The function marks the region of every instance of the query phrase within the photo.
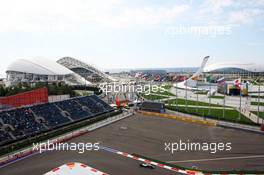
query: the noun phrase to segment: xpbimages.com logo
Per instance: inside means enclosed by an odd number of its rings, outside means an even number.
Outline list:
[[[109,84],[105,83],[103,83],[99,85],[99,87],[103,93],[107,94],[105,95],[112,93],[143,93],[147,95],[150,95],[150,93],[156,93],[160,92],[162,93],[166,91],[164,87],[165,87],[165,84],[160,85],[150,84],[131,84],[113,83]]]
[[[228,142],[227,143],[221,142],[213,142],[209,143],[205,142],[190,142],[190,140],[184,141],[180,140],[177,142],[165,142],[164,144],[165,148],[164,150],[169,152],[172,154],[176,153],[174,152],[179,152],[196,151],[209,152],[212,154],[214,154],[218,152],[229,151],[233,150],[232,149],[232,143]]]
[[[77,151],[77,152],[82,154],[83,153],[86,151],[98,151],[100,148],[100,144],[98,143],[54,143],[49,140],[47,142],[37,143],[33,143],[33,151],[37,151],[40,153],[42,153],[46,151]]]

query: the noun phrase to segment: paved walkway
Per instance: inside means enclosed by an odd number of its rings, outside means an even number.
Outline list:
[[[253,122],[257,124],[264,124],[264,120],[253,113],[251,111],[244,109],[245,110],[241,110],[241,114],[242,114],[252,121]],[[239,112],[239,109],[236,110]]]

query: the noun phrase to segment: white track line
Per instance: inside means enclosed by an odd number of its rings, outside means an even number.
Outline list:
[[[264,155],[258,155],[254,156],[249,156],[233,157],[226,157],[220,158],[204,159],[189,160],[175,161],[168,161],[168,163],[183,163],[194,162],[198,162],[211,161],[215,161],[226,160],[230,160],[245,159],[249,159],[260,158],[264,158]]]

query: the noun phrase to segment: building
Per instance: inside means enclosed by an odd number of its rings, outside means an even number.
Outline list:
[[[165,103],[160,102],[144,101],[140,107],[140,110],[144,111],[155,112],[161,113],[165,113]]]
[[[253,63],[232,63],[228,62],[230,63],[219,63],[211,64],[205,67],[203,73],[206,75],[210,75],[223,76],[228,79],[235,79],[240,77],[244,79],[252,79],[262,77],[264,76],[264,66],[255,64]]]
[[[217,92],[223,94],[234,96],[238,96],[240,95],[244,96],[248,96],[248,94],[249,86],[247,82],[242,82],[241,79],[239,79],[232,81],[225,81],[224,78],[223,79],[218,81],[217,86]]]
[[[32,83],[43,82],[64,82],[67,84],[72,85],[89,84],[91,83],[87,81],[83,78],[77,74],[63,66],[55,62],[45,58],[36,58],[32,59],[19,59],[9,65],[6,71],[7,79],[6,77],[7,85],[12,85],[16,84],[20,82]]]
[[[79,75],[84,78],[88,81],[95,82],[105,81],[110,82],[116,81],[114,78],[107,74],[103,72],[91,65],[87,63],[85,63],[81,61],[71,57],[64,57],[60,59],[56,62],[63,66]]]

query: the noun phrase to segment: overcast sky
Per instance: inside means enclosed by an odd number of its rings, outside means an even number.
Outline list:
[[[32,58],[40,56],[55,60],[65,56],[71,56],[95,65],[100,68],[134,68],[198,66],[203,56],[210,55],[210,62],[253,62],[264,65],[264,0],[137,0],[22,0],[0,0],[0,43],[1,75],[5,71],[6,67],[13,61],[20,58]]]

